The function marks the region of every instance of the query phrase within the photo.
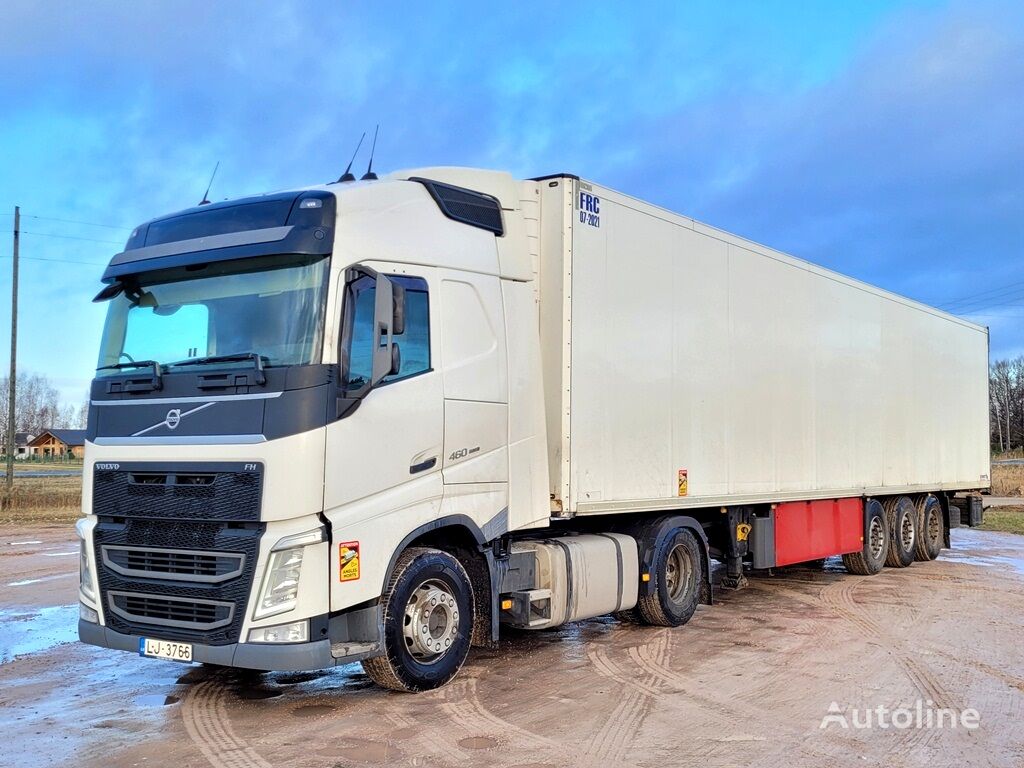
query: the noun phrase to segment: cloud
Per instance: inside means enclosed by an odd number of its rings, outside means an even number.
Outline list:
[[[6,167],[0,182],[0,218],[16,202],[32,213],[127,226],[198,202],[215,162],[221,162],[212,200],[323,181],[339,176],[361,132],[382,124],[375,166],[381,170],[438,163],[506,168],[520,177],[568,170],[913,297],[940,302],[1024,277],[1021,170],[1024,166],[1024,14],[1018,4],[912,2],[896,10],[882,0],[815,6],[781,3],[657,3],[642,11],[619,4],[547,4],[474,8],[375,4],[325,8],[279,2],[65,3],[52,7],[14,0],[0,6],[0,140]],[[103,311],[90,303],[101,267],[26,260],[21,306],[57,310],[23,316],[22,365],[41,371],[61,359],[70,392],[90,377]],[[107,244],[25,236],[24,255],[101,263],[119,248]],[[993,319],[992,350],[997,355],[1024,347],[1024,329],[1001,317]],[[123,232],[35,221],[36,231],[117,241]],[[0,296],[10,290],[0,268]]]

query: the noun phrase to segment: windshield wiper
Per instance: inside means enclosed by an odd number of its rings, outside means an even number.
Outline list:
[[[256,384],[263,385],[267,382],[264,371],[264,363],[268,358],[253,352],[239,353],[207,356],[187,359],[165,364],[168,368],[173,366],[178,367],[221,363],[228,362],[243,362],[248,360],[252,361],[256,374]]]
[[[96,371],[107,370],[124,370],[138,368],[152,368],[151,390],[158,390],[162,388],[161,366],[156,360],[140,360],[127,362],[111,364],[97,367]],[[134,388],[126,391],[136,391]]]

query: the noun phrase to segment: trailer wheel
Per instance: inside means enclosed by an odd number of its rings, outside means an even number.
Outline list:
[[[653,583],[651,593],[640,596],[636,610],[644,624],[659,626],[681,626],[691,618],[698,604],[704,577],[700,546],[692,532],[684,528],[679,528],[667,533],[659,547],[654,559],[651,575]]]
[[[449,682],[459,671],[469,652],[473,625],[474,601],[472,585],[462,564],[453,556],[437,549],[413,547],[403,552],[397,560],[393,573],[381,599],[384,609],[384,655],[362,661],[365,672],[378,685],[393,690],[417,692],[437,688]]]
[[[888,519],[890,538],[889,550],[886,560],[886,566],[903,568],[908,566],[914,561],[918,535],[917,510],[909,497],[900,496],[887,499],[884,505]]]
[[[915,552],[916,561],[929,561],[937,558],[942,548],[944,540],[944,526],[942,508],[938,499],[931,493],[918,498],[916,505],[918,534]]]
[[[874,575],[880,572],[885,564],[890,544],[888,519],[882,504],[874,498],[865,501],[865,527],[862,551],[842,555],[843,564],[849,572],[859,575]]]

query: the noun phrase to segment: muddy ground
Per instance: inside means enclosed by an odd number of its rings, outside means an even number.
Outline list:
[[[718,605],[701,608],[688,626],[673,630],[631,627],[606,617],[543,633],[508,633],[500,651],[475,651],[458,679],[444,690],[418,695],[387,693],[372,687],[357,665],[319,673],[246,674],[214,671],[80,645],[76,641],[77,544],[71,527],[0,528],[0,765],[285,767],[326,768],[363,765],[466,766],[590,765],[603,766],[1024,766],[1024,537],[960,529],[954,532],[954,548],[937,561],[867,577],[849,576],[835,559],[822,570],[793,568],[751,578],[751,589],[719,594]],[[852,708],[913,707],[919,699],[923,706],[978,710],[981,727],[916,729],[820,727],[832,701],[852,719]]]

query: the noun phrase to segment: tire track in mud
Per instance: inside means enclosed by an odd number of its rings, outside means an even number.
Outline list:
[[[423,753],[429,754],[432,759],[437,759],[447,764],[463,764],[470,759],[469,755],[454,743],[449,742],[441,734],[441,728],[426,727],[420,722],[409,716],[396,711],[388,711],[384,717],[397,727],[409,730],[413,734],[402,738],[404,743],[412,742],[413,746],[420,746],[421,752],[414,749],[406,751],[410,753],[405,762],[411,765],[421,765]]]
[[[610,658],[602,647],[588,648],[587,654],[598,674],[614,681],[625,690],[618,703],[606,720],[596,737],[586,746],[585,753],[588,763],[605,766],[610,762],[619,765],[624,764],[627,751],[657,699],[665,691],[657,685],[656,677],[649,673],[639,679],[629,675]],[[658,665],[664,664],[669,648],[669,630],[660,630],[655,640],[643,647],[646,656]]]
[[[181,710],[185,728],[190,738],[213,768],[272,768],[272,764],[259,755],[248,742],[237,735],[232,728],[225,703],[226,697],[223,681],[213,678],[194,685],[184,699]]]
[[[817,599],[794,590],[789,590],[794,598],[809,604],[822,604],[857,628],[864,636],[876,639],[886,653],[901,669],[913,687],[923,699],[931,701],[936,708],[955,708],[955,698],[913,651],[906,648],[907,635],[893,632],[868,615],[860,604],[853,599],[854,593],[867,577],[859,577],[851,575],[824,586],[820,591]],[[889,755],[906,755],[912,751],[925,748],[937,735],[936,729],[914,728],[901,730],[898,742],[889,749]],[[918,622],[913,621],[907,632]],[[891,594],[900,594],[894,590]]]

